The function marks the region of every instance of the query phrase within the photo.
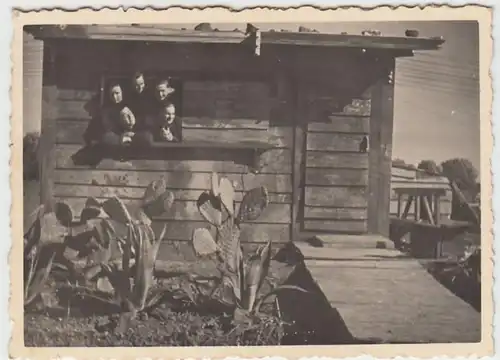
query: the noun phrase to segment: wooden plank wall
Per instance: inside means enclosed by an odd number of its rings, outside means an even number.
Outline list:
[[[101,200],[117,195],[128,203],[138,203],[150,181],[164,177],[174,191],[176,199],[173,209],[159,220],[169,222],[163,253],[168,253],[168,259],[195,260],[194,255],[190,250],[189,240],[195,227],[210,227],[201,217],[196,206],[197,197],[210,186],[211,172],[215,172],[232,180],[237,190],[236,199],[238,207],[245,191],[257,186],[265,185],[269,190],[270,204],[260,218],[251,223],[242,225],[242,241],[248,243],[262,243],[272,238],[274,243],[283,243],[290,240],[292,186],[291,182],[293,130],[287,116],[287,87],[271,78],[267,81],[223,79],[212,80],[206,72],[203,79],[187,80],[183,83],[183,137],[185,141],[206,140],[230,142],[257,140],[273,144],[275,148],[264,153],[260,159],[261,168],[258,174],[249,173],[246,165],[228,160],[228,150],[212,159],[194,160],[167,160],[155,159],[133,160],[121,162],[106,158],[94,167],[74,164],[72,156],[84,146],[83,135],[91,118],[89,103],[99,95],[97,91],[99,85],[76,81],[77,76],[85,77],[85,71],[93,71],[83,65],[75,76],[75,84],[67,77],[60,77],[56,102],[58,110],[53,181],[53,194],[55,198],[69,204],[75,214],[79,214],[88,196],[93,196]],[[72,69],[76,68],[78,60],[67,60],[65,66]],[[156,62],[155,70],[162,70]]]
[[[450,183],[446,177],[428,175],[424,172],[419,170],[395,166],[392,166],[391,170],[391,193],[390,212],[390,216],[397,216],[397,197],[392,188],[398,186],[409,184],[420,186],[427,186],[447,184]],[[451,214],[451,207],[452,193],[451,188],[446,192],[446,195],[441,200],[441,206],[440,208],[443,218],[448,218]],[[411,219],[414,215],[414,208],[412,207],[409,213]]]
[[[370,99],[356,99],[339,111],[335,94],[319,94],[310,88],[301,98],[307,119],[305,172],[304,189],[304,213],[303,228],[307,231],[323,231],[343,233],[363,233],[367,231],[367,213],[368,199],[367,195],[368,177],[368,153],[359,151],[364,138],[370,133]]]

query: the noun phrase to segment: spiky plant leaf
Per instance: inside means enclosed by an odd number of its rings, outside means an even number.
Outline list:
[[[53,261],[56,253],[53,253],[44,267],[38,267],[36,259],[33,267],[33,271],[28,278],[28,280],[25,284],[24,299],[24,305],[29,306],[43,290],[46,284],[51,271],[53,266]]]
[[[212,174],[211,181],[211,190],[212,194],[216,197],[218,197],[220,193],[219,183],[219,179],[217,173],[213,172]]]
[[[80,222],[84,223],[92,219],[98,218],[101,214],[101,207],[87,206],[82,210],[80,217]]]
[[[221,201],[225,208],[228,212],[231,217],[234,216],[234,202],[235,192],[233,184],[226,178],[222,178],[219,185],[220,197]]]
[[[24,236],[24,254],[25,258],[30,254],[35,246],[39,243],[41,235],[41,214],[40,212],[40,216],[36,218]]]
[[[127,207],[118,197],[114,196],[103,203],[102,207],[104,211],[108,214],[111,219],[124,224],[127,224],[131,222],[132,218]]]
[[[262,213],[267,206],[269,202],[269,198],[267,188],[263,187],[256,187],[246,192],[243,198],[236,218],[238,223],[256,220]]]
[[[221,251],[221,256],[227,268],[232,272],[236,272],[238,265],[239,265],[237,256],[239,251],[241,250],[240,243],[240,231],[239,227],[234,224],[231,218],[230,218],[222,224],[217,228],[217,244]]]
[[[216,243],[212,235],[208,229],[204,228],[198,228],[193,231],[192,242],[193,248],[197,256],[205,256],[213,254],[217,252],[218,248]]]
[[[56,202],[54,205],[54,212],[60,224],[66,227],[70,227],[73,221],[73,214],[71,209],[70,206],[63,202]]]
[[[101,208],[102,204],[102,203],[98,201],[95,197],[88,197],[85,203],[85,207],[92,207]]]
[[[271,240],[262,248],[263,249],[252,256],[249,259],[245,267],[245,296],[244,300],[246,308],[250,311],[253,309],[259,292],[266,277],[267,277],[269,271],[271,256]]]
[[[39,244],[41,245],[60,244],[64,243],[65,239],[68,234],[68,228],[60,224],[54,212],[50,212],[43,215],[40,219],[40,233]]]
[[[200,213],[204,217],[206,221],[215,226],[219,226],[223,223],[222,212],[222,204],[219,198],[215,197],[212,193],[207,192],[203,192],[199,197],[197,201],[197,206]]]

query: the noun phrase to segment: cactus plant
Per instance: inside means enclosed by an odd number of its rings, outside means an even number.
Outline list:
[[[102,294],[110,295],[111,299],[100,296],[101,300],[121,306],[123,311],[118,331],[125,331],[129,323],[139,312],[148,310],[154,306],[162,296],[163,292],[153,292],[154,278],[153,274],[157,254],[166,230],[166,224],[160,234],[155,234],[151,226],[152,220],[145,212],[142,206],[135,209],[126,205],[117,197],[113,197],[102,203],[102,208],[109,218],[94,219],[93,231],[97,234],[101,248],[94,253],[94,262],[90,262],[86,270],[87,278],[97,277],[97,290]],[[164,205],[173,204],[173,194],[169,192],[167,197],[163,197],[161,201]],[[153,203],[164,195],[159,194],[148,202],[143,202],[143,206]],[[171,199],[165,202],[164,198]]]
[[[236,306],[234,317],[235,321],[251,319],[259,313],[260,306],[264,300],[282,290],[291,289],[306,292],[297,286],[280,286],[259,297],[264,281],[268,275],[271,261],[271,239],[262,247],[261,247],[244,262],[240,238],[240,225],[245,222],[256,220],[268,205],[268,193],[265,187],[256,187],[246,192],[237,213],[234,208],[234,187],[226,177],[219,180],[215,172],[212,176],[212,184],[211,189],[201,194],[198,200],[198,208],[201,214],[208,222],[216,227],[216,238],[214,239],[208,229],[197,229],[193,232],[192,243],[195,253],[200,256],[216,254],[222,263],[222,278],[220,282],[229,290]]]
[[[235,191],[231,182],[226,178],[221,178],[219,182],[217,174],[213,173],[211,189],[202,193],[198,199],[197,203],[199,212],[205,220],[216,227],[217,231],[215,240],[209,239],[208,234],[204,236],[206,242],[215,242],[218,248],[212,247],[215,253],[218,250],[224,263],[231,271],[235,272],[235,258],[241,250],[240,241],[240,225],[245,222],[257,219],[268,205],[268,193],[266,187],[257,187],[245,193],[237,214],[235,211],[234,204]],[[194,251],[197,252],[196,246]]]

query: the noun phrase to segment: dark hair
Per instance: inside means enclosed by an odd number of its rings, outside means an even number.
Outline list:
[[[122,89],[122,85],[117,81],[113,81],[109,83],[108,88],[108,93],[115,87],[120,87],[120,89]]]
[[[171,87],[171,78],[169,77],[158,81],[157,85],[156,85],[157,87],[161,85],[166,85],[167,87]]]
[[[136,71],[133,76],[133,79],[137,79],[141,77],[144,77],[144,73],[140,71]]]
[[[169,101],[164,103],[163,103],[160,109],[160,112],[162,112],[169,107],[174,107],[175,110],[176,108],[176,106],[174,102]]]

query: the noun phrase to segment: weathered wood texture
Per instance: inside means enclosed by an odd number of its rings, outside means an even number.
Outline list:
[[[259,59],[258,64],[243,52],[233,51],[224,46],[211,48],[186,44],[180,45],[147,46],[111,42],[107,48],[98,43],[75,42],[71,44],[60,41],[67,47],[58,57],[57,89],[51,102],[59,112],[53,119],[57,124],[53,152],[52,179],[54,183],[53,194],[57,200],[67,202],[78,217],[88,195],[102,200],[118,195],[130,204],[138,203],[147,185],[154,180],[164,177],[177,198],[172,210],[155,221],[169,221],[165,242],[187,242],[195,228],[209,225],[203,222],[196,206],[197,197],[211,186],[211,175],[213,171],[230,179],[236,187],[236,206],[239,206],[245,190],[264,185],[269,190],[270,204],[261,216],[251,223],[243,225],[242,241],[262,243],[271,237],[276,243],[290,241],[292,177],[293,125],[287,114],[289,92],[277,90],[280,81],[271,71],[275,58]],[[157,154],[152,158],[117,161],[106,158],[93,167],[74,161],[74,156],[83,148],[85,131],[98,112],[100,93],[100,78],[103,73],[129,76],[137,69],[146,69],[152,73],[164,73],[182,79],[182,106],[183,142],[209,141],[236,144],[245,141],[259,141],[276,147],[260,155],[258,175],[249,173],[248,166],[229,150],[182,149],[173,156]]]
[[[305,147],[306,153],[305,157],[303,185],[304,189],[303,230],[312,231],[348,233],[363,233],[367,231],[367,198],[366,193],[368,181],[368,156],[366,150],[361,149],[364,139],[370,134],[370,99],[353,99],[339,106],[340,95],[332,89],[327,89],[320,92],[313,86],[304,86],[300,92],[303,117],[307,119]]]
[[[368,241],[373,244],[371,248],[341,246],[316,248],[304,243],[296,243],[305,258],[306,266],[328,300],[332,309],[337,310],[352,336],[360,340],[376,340],[389,343],[444,343],[477,342],[481,340],[481,314],[437,282],[422,266],[416,259],[404,256],[401,252],[391,249],[379,249],[375,247],[376,241]],[[364,235],[368,238],[375,235]],[[331,338],[336,339],[333,332]]]
[[[390,190],[393,123],[394,95],[394,83],[390,76],[395,70],[395,59],[383,59],[385,69],[380,73],[379,77],[372,88],[372,103],[370,123],[370,143],[369,162],[370,180],[368,186],[369,193],[368,210],[368,229],[370,233],[376,233],[388,237],[389,233]]]

